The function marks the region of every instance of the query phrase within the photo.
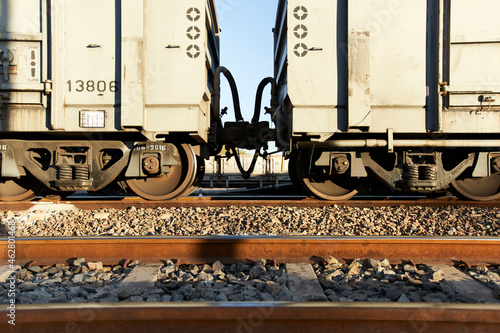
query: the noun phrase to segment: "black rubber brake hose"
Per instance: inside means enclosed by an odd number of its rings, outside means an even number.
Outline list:
[[[235,112],[235,117],[237,122],[245,121],[242,116],[239,98],[237,87],[236,83],[232,75],[229,70],[221,66],[216,69],[214,75],[214,80],[213,103],[213,115],[219,125],[222,127],[222,123],[220,117],[220,101],[221,89],[220,85],[221,81],[220,78],[220,74],[223,73],[227,80],[230,86],[233,99],[233,103]]]
[[[275,99],[276,83],[275,79],[271,77],[266,77],[268,78],[263,79],[259,85],[257,90],[255,104],[254,114],[252,120],[251,124],[255,124],[259,122],[263,91],[268,84],[271,83],[272,87],[271,88],[271,110],[275,110],[277,105],[276,104]]]

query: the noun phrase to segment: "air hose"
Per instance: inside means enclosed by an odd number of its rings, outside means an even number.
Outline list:
[[[221,87],[220,74],[223,73],[229,83],[233,99],[233,103],[235,112],[236,121],[239,122],[245,121],[242,116],[237,86],[233,77],[229,70],[224,67],[219,67],[215,70],[214,77],[213,104],[213,115],[218,124],[222,127],[222,123],[220,117],[220,103]]]
[[[251,164],[248,170],[244,170],[243,166],[242,166],[240,158],[234,146],[231,146],[230,148],[232,152],[232,156],[234,156],[236,161],[237,166],[242,175],[242,176],[245,180],[250,178],[251,174],[254,170],[257,159],[260,155],[260,150],[256,150],[253,157]]]
[[[220,114],[221,79],[220,81],[221,72],[225,76],[230,86],[232,95],[236,122],[244,122],[241,110],[237,86],[233,77],[229,70],[221,66],[216,69],[214,75],[213,106],[212,110],[214,119],[220,127],[223,127]],[[257,90],[254,114],[252,120],[252,124],[257,124],[259,121],[260,116],[259,116],[262,100],[263,91],[270,82],[272,86],[271,91],[271,106],[272,110],[275,110],[277,105],[275,97],[276,87],[276,82],[273,78],[269,77],[261,81]],[[234,145],[226,145],[231,153],[227,157],[235,156],[237,166],[244,179],[248,179],[253,171],[255,167],[258,157],[261,156],[260,149],[256,149],[250,166],[248,170],[244,170],[239,156]]]
[[[266,86],[270,83],[272,84],[271,91],[271,108],[274,112],[277,106],[275,95],[276,89],[276,82],[273,78],[269,77],[262,80],[258,87],[256,95],[254,114],[251,123],[254,124],[259,123],[261,105],[263,92]]]

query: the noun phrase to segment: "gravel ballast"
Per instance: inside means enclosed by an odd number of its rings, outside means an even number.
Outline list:
[[[178,265],[167,259],[157,274],[157,280],[151,288],[132,288],[114,292],[124,278],[139,263],[135,261],[126,266],[102,266],[98,269],[92,270],[88,269],[100,263],[86,263],[82,257],[71,265],[33,266],[19,268],[16,272],[16,303],[21,304],[52,303],[85,303],[108,302],[154,302],[209,301],[213,302],[274,301],[298,301],[288,289],[285,270],[282,266],[266,265],[266,261],[262,260],[252,265],[241,264],[224,265],[219,262],[201,265]],[[9,304],[8,283],[2,283],[0,287],[0,304]]]
[[[354,259],[350,264],[344,264],[332,257],[328,257],[324,266],[314,265],[319,281],[323,287],[329,300],[334,301],[407,302],[418,302],[439,303],[444,302],[467,303],[481,303],[486,302],[480,295],[472,294],[461,288],[457,288],[446,280],[446,275],[442,269],[434,269],[424,264],[416,265],[410,263],[391,265],[387,259],[381,260],[370,259],[366,260]],[[496,298],[495,290],[500,287],[497,271],[499,267],[490,267],[490,271],[483,265],[483,269],[491,273],[487,276],[483,276],[483,282],[492,290],[491,294]],[[478,272],[475,266],[469,273]],[[488,298],[494,300],[493,296]]]
[[[220,262],[200,265],[178,265],[167,259],[157,273],[156,280],[150,287],[120,289],[118,285],[140,262],[134,261],[124,267],[120,265],[110,266],[103,266],[99,263],[87,263],[84,258],[79,258],[71,265],[60,264],[51,266],[27,266],[16,270],[16,304],[57,303],[141,302],[244,302],[301,301],[289,289],[286,269],[283,265],[269,264],[264,259],[252,264],[241,263],[225,265]],[[442,271],[432,269],[425,265],[414,265],[408,264],[392,265],[386,260],[356,259],[347,265],[329,256],[322,265],[316,263],[313,267],[326,296],[329,301],[340,302],[362,301],[373,302],[481,303],[486,302],[449,285]],[[493,296],[500,300],[499,290],[500,284],[498,276],[500,268],[479,266],[467,271],[490,288]],[[8,304],[10,300],[8,283],[0,283],[0,304]]]
[[[437,208],[413,207],[361,208],[333,206],[322,208],[257,207],[197,208],[172,208],[138,209],[132,207],[126,210],[103,209],[93,211],[71,210],[54,211],[4,212],[0,219],[0,233],[6,234],[8,225],[16,224],[16,237],[96,236],[188,236],[213,235],[384,236],[500,236],[500,208],[454,207]],[[218,263],[203,265],[177,265],[167,260],[159,272],[154,287],[146,290],[127,290],[117,293],[113,291],[138,262],[133,262],[125,268],[119,265],[101,267],[100,263],[88,263],[82,258],[71,265],[21,267],[16,274],[18,292],[15,297],[20,304],[60,302],[77,302],[210,301],[298,301],[287,287],[286,275],[284,266],[266,265],[265,261],[252,264],[225,265]],[[348,264],[339,262],[330,257],[324,265],[315,264],[314,269],[329,301],[412,302],[458,302],[475,303],[475,299],[462,295],[442,281],[442,276],[425,265],[392,265],[382,260],[356,260]],[[494,297],[500,298],[499,267],[474,267],[466,273],[490,288]],[[8,285],[0,282],[0,303],[7,304]]]
[[[92,211],[75,210],[71,211],[55,211],[5,212],[0,221],[0,233],[6,234],[8,222],[16,221],[16,237],[99,236],[188,236],[211,235],[251,235],[358,236],[500,236],[500,208],[454,207],[437,208],[419,207],[397,207],[363,208],[332,206],[323,208],[302,208],[280,207],[172,208],[138,209],[132,207],[126,210],[103,209]]]

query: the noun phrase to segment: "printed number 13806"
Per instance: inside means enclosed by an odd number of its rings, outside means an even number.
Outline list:
[[[116,81],[107,82],[103,80],[98,81],[90,80],[86,81],[82,80],[73,81],[68,79],[67,83],[69,92],[74,92],[72,91],[81,92],[100,92],[102,93],[107,91],[114,92],[118,91],[118,86]]]

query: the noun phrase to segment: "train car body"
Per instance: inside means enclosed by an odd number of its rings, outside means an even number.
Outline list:
[[[0,0],[0,139],[1,171],[0,200],[32,198],[33,182],[54,191],[99,190],[120,177],[138,194],[151,199],[169,199],[187,191],[198,177],[206,152],[207,135],[210,124],[211,91],[214,71],[219,65],[219,29],[213,0],[43,0]]]
[[[279,0],[275,31],[275,78],[277,82],[278,107],[275,114],[280,145],[291,150],[291,177],[308,193],[327,199],[350,198],[367,177],[374,175],[391,189],[414,192],[436,192],[447,188],[451,184],[460,193],[472,199],[488,200],[500,197],[500,61],[500,22],[496,17],[500,2],[492,0],[469,1],[465,0]]]

